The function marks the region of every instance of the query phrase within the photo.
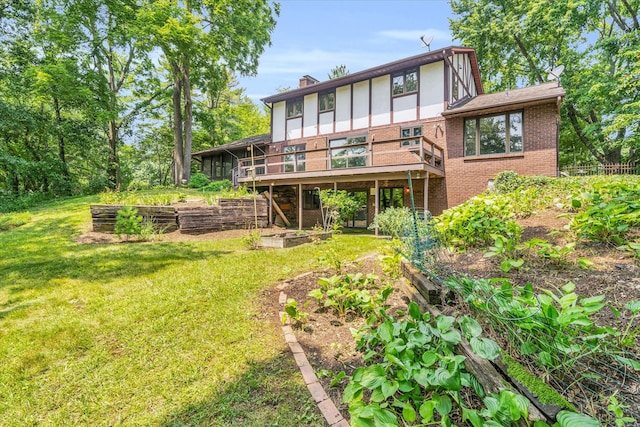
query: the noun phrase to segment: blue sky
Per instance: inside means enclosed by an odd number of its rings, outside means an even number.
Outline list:
[[[283,87],[297,88],[299,78],[307,74],[321,81],[327,80],[329,71],[337,65],[344,64],[351,73],[425,52],[419,37],[424,34],[426,38],[433,36],[431,50],[438,49],[453,44],[448,21],[451,11],[447,0],[417,0],[413,1],[373,0],[280,0],[281,12],[272,36],[272,46],[267,48],[261,57],[257,76],[239,78],[240,86],[246,89],[245,93],[256,102],[261,98],[277,93],[277,89]]]

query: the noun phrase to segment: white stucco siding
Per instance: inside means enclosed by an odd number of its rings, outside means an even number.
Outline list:
[[[353,129],[358,129],[367,128],[369,125],[369,80],[353,84],[353,118],[352,123]]]
[[[336,122],[335,127],[336,132],[347,131],[351,129],[351,85],[337,88],[336,90],[335,113]]]
[[[304,100],[304,104],[303,129],[303,137],[310,137],[318,135],[318,94],[316,93],[305,96]]]
[[[372,80],[371,125],[376,126],[390,124],[390,100],[391,96],[390,91],[390,75],[386,75],[373,79]]]
[[[283,101],[274,104],[272,108],[272,134],[273,142],[280,142],[285,140],[285,121],[286,103]]]
[[[394,123],[398,123],[402,122],[413,121],[417,119],[417,94],[412,94],[399,97],[393,98],[393,119]]]
[[[431,64],[423,65],[420,69],[420,119],[440,116],[444,108],[444,62],[440,61]]]
[[[334,120],[334,111],[328,111],[330,112],[321,113],[319,117],[319,134],[328,134],[334,132],[333,128]]]
[[[299,117],[294,119],[287,119],[287,140],[296,139],[302,137],[302,119],[303,118]]]

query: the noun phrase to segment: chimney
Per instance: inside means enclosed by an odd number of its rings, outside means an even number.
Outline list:
[[[301,88],[315,84],[320,82],[318,80],[308,75],[306,75],[299,79],[299,88]]]

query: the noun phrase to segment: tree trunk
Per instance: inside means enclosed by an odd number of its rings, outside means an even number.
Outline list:
[[[174,185],[179,186],[182,178],[184,169],[183,162],[183,123],[181,97],[183,88],[182,85],[183,80],[179,69],[176,65],[172,64],[174,79],[174,85],[172,98],[173,110],[173,123],[174,145],[173,159],[174,163],[173,174],[173,181]]]
[[[109,120],[108,127],[108,138],[109,148],[107,164],[107,179],[109,188],[113,189],[117,189],[120,185],[119,166],[117,154],[118,132],[117,125],[114,120]]]
[[[183,164],[183,170],[182,179],[188,183],[190,179],[191,165],[192,141],[192,124],[193,120],[192,113],[192,99],[190,87],[189,62],[188,58],[186,58],[183,65],[183,74],[184,118],[184,141]]]
[[[62,165],[62,174],[68,182],[70,176],[68,166],[66,160],[64,132],[63,134],[62,124],[61,109],[58,98],[54,97],[53,99],[54,103],[56,126],[57,130],[58,148],[58,155]]]

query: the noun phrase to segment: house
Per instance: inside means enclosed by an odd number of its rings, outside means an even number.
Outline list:
[[[475,49],[463,47],[446,47],[323,82],[304,75],[296,89],[266,97],[262,100],[271,112],[271,132],[194,153],[201,163],[201,171],[213,179],[231,179],[235,183],[252,185],[271,194],[288,219],[300,228],[320,223],[318,189],[347,190],[359,198],[362,208],[346,226],[366,227],[377,213],[391,206],[409,206],[412,194],[416,208],[436,214],[484,191],[498,172],[512,169],[523,175],[556,175],[558,163],[558,110],[565,93],[558,82],[488,94],[484,94]],[[413,192],[409,191],[409,173]]]

